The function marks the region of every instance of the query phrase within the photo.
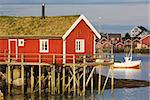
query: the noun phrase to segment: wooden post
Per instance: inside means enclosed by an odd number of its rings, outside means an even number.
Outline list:
[[[78,71],[77,76],[78,82],[77,91],[79,95],[80,93],[80,76]]]
[[[41,62],[41,55],[39,53],[39,95],[41,95],[41,64],[40,66]]]
[[[86,78],[85,80],[86,76],[85,78],[86,72],[86,65],[84,65],[83,68],[83,96],[85,96],[85,84]]]
[[[58,94],[60,94],[60,73],[58,71],[58,81],[57,82]]]
[[[93,96],[93,74],[92,72],[91,81],[91,93]]]
[[[51,73],[51,78],[52,76],[51,81],[52,85],[51,83],[52,89],[52,94],[55,94],[55,55],[53,55],[53,63]]]
[[[50,84],[51,86],[50,81],[51,79],[50,72],[48,72],[48,91],[50,94]]]
[[[33,74],[34,74],[33,70],[34,66],[31,66],[31,79],[30,77],[31,83],[31,93],[33,93],[34,82],[34,78]]]
[[[112,64],[111,66],[112,73],[111,82],[111,94],[113,94],[114,88],[114,69]]]
[[[24,55],[22,53],[21,58],[21,72],[22,84],[22,94],[24,94],[24,64],[23,66],[24,59]]]
[[[101,68],[102,66],[100,64],[99,68],[99,72],[98,85],[98,94],[100,94],[101,88]]]
[[[110,68],[109,71],[107,75],[106,79],[104,83],[104,85],[102,89],[102,94],[104,94],[104,90],[108,80],[110,72]]]
[[[8,81],[7,79],[8,85],[8,92],[10,95],[11,90],[10,89],[11,80],[10,76],[11,78],[10,71],[10,63],[9,65],[10,61],[10,54],[8,54],[8,69],[7,67],[8,71],[7,69],[8,77],[7,75],[8,79],[7,77]]]
[[[73,65],[73,85],[74,89],[73,87],[74,91],[74,97],[76,94],[76,77],[75,73],[76,75],[75,70],[75,65]]]
[[[70,89],[70,83],[68,86],[68,93],[69,95],[71,90]],[[70,80],[70,73],[68,76],[68,83]],[[70,69],[69,68],[69,70],[70,70]]]
[[[65,90],[65,66],[63,66],[63,74],[62,87],[62,94],[64,94]]]

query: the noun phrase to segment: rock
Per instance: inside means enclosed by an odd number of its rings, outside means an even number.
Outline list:
[[[0,89],[0,100],[4,100],[4,97],[2,92],[1,91]]]
[[[20,78],[21,72],[19,71],[21,70],[17,68],[13,70],[13,78],[14,80],[18,78]]]
[[[20,78],[16,78],[18,79],[13,80],[12,84],[13,82],[13,85],[20,86],[22,85],[22,79]]]

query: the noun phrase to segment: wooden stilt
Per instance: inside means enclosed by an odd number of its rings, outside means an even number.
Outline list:
[[[84,66],[83,69],[83,96],[85,96],[85,84],[86,78],[85,80],[86,76],[85,78],[86,72],[86,66]]]
[[[48,72],[48,91],[50,94],[50,88],[51,90],[50,85],[51,85],[50,82],[51,79],[50,72]]]
[[[39,64],[39,95],[41,95],[41,65]],[[39,55],[39,63],[42,63],[41,62],[41,55]]]
[[[65,66],[63,66],[63,73],[62,86],[62,94],[64,94],[65,90]]]
[[[51,80],[51,84],[52,88],[51,86],[52,90],[52,94],[55,94],[55,65],[52,65],[51,76],[52,77]]]
[[[76,74],[75,69],[75,65],[73,65],[73,83],[74,93],[74,97],[76,94]]]
[[[10,70],[10,65],[8,65],[8,79],[7,77],[8,81],[8,92],[10,95],[11,89],[10,90],[11,81],[11,77],[10,73],[11,75]]]
[[[31,93],[33,93],[34,82],[34,78],[33,74],[34,74],[33,70],[34,66],[31,66],[31,79],[30,77],[31,83]]]
[[[60,94],[60,73],[58,71],[58,81],[57,82],[58,94]]]
[[[92,77],[95,69],[95,67],[94,67],[91,72],[86,82],[86,87],[88,84],[88,83]]]
[[[21,58],[21,72],[22,84],[22,94],[24,94],[24,65],[23,67],[24,57],[22,53]]]
[[[93,75],[92,73],[91,80],[91,93],[93,96]]]
[[[70,82],[68,85],[68,93],[69,95],[71,90],[70,89]],[[70,80],[70,73],[68,76],[68,83]],[[70,70],[70,69],[69,68],[69,70]]]
[[[77,89],[77,93],[80,94],[80,76],[78,71],[77,76],[78,84]]]
[[[104,94],[104,90],[108,80],[110,72],[110,68],[109,71],[107,75],[106,79],[104,83],[104,85],[102,89],[102,94]]]
[[[8,54],[8,65],[7,72],[8,76],[7,77],[8,81],[7,79],[8,87],[8,91],[9,95],[11,91],[10,87],[11,81],[11,77],[10,73],[11,75],[10,70],[10,64],[9,66],[10,60],[10,54]]]
[[[99,67],[99,71],[98,84],[98,94],[100,94],[101,90],[101,64]]]
[[[114,69],[112,64],[111,69],[112,74],[111,81],[111,94],[113,94],[114,88]]]

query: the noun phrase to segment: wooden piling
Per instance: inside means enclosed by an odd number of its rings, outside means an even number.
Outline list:
[[[39,95],[41,95],[41,65],[39,64]],[[39,55],[39,63],[42,63],[41,62],[41,55]]]
[[[93,94],[93,75],[92,73],[91,80],[91,94]]]
[[[114,88],[114,69],[112,64],[111,66],[111,70],[112,74],[111,79],[111,94],[113,94]]]
[[[109,76],[111,68],[110,70],[109,68],[109,71],[105,80],[102,90],[102,94],[104,94],[104,90],[106,86]]]
[[[21,73],[22,85],[22,94],[24,94],[24,64],[23,66],[24,59],[24,55],[22,53],[21,58]]]
[[[50,82],[51,78],[50,72],[48,72],[48,92],[50,93],[51,92],[50,88],[51,90],[50,86],[51,88],[51,83],[50,85],[51,81]]]
[[[70,82],[68,85],[68,93],[69,95],[71,91],[70,88]],[[68,83],[70,80],[70,73],[68,76]],[[69,68],[69,70],[70,70],[70,69]]]
[[[11,81],[10,68],[10,63],[9,65],[10,61],[10,54],[8,54],[8,65],[6,66],[8,66],[7,70],[8,68],[7,72],[8,76],[7,75],[8,79],[7,77],[8,81],[7,79],[8,87],[8,91],[9,95],[11,91],[10,87]]]
[[[78,71],[77,76],[78,83],[77,88],[77,92],[79,96],[80,93],[80,76]]]
[[[60,94],[60,74],[59,71],[57,76],[58,76],[57,84],[58,94]]]
[[[85,65],[83,67],[83,96],[85,96],[85,88],[86,82],[85,84],[86,80],[86,65]],[[86,56],[84,54],[83,59],[83,60],[84,65],[86,62]]]
[[[31,79],[30,77],[31,83],[31,93],[33,93],[34,81],[34,75],[33,77],[34,71],[33,73],[34,66],[31,66]]]
[[[65,66],[63,64],[63,71],[62,84],[62,94],[66,93],[65,92]]]
[[[99,71],[98,84],[98,94],[100,94],[101,90],[101,65],[99,65],[98,69],[99,67]]]
[[[74,93],[74,97],[76,94],[76,74],[75,69],[75,65],[73,65],[73,85]]]

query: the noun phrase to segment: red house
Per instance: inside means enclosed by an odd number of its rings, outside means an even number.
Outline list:
[[[108,36],[110,42],[113,44],[117,44],[118,42],[122,42],[121,34],[117,33],[115,34],[108,34],[109,38]]]
[[[134,48],[136,49],[139,48],[140,43],[140,39],[134,39],[132,43]]]
[[[147,35],[141,38],[142,49],[143,48],[148,48],[146,49],[150,48],[150,35]]]
[[[128,39],[124,41],[124,47],[126,47],[130,48],[131,46],[131,41],[132,40]]]
[[[120,42],[116,44],[115,47],[115,48],[119,49],[118,48],[120,49],[121,47],[123,49],[124,48],[124,44],[121,42]]]
[[[95,54],[95,41],[97,36],[100,40],[101,36],[91,24],[84,15],[79,15],[81,16],[59,16],[45,17],[44,19],[40,17],[5,17],[1,16],[0,19],[0,48],[0,53],[10,53],[11,57],[15,59],[19,59],[20,58],[19,54],[24,53],[31,53],[31,57],[33,53],[34,54],[59,54],[63,55],[63,63],[65,63],[67,59],[65,59],[67,54]],[[0,60],[4,60],[1,57]]]

